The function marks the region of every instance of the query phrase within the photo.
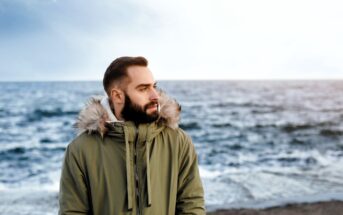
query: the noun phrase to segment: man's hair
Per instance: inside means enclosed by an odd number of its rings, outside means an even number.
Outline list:
[[[123,85],[124,79],[128,77],[127,74],[127,68],[131,66],[147,66],[148,64],[148,60],[143,57],[131,57],[123,56],[125,57],[120,57],[114,60],[108,67],[104,75],[103,80],[103,85],[104,89],[108,95],[109,96],[110,96],[113,85],[115,83],[121,86]]]

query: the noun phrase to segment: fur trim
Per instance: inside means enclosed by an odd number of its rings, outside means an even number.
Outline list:
[[[180,119],[181,106],[179,104],[176,100],[171,98],[166,94],[164,92],[160,92],[159,105],[160,103],[160,117],[159,121],[166,124],[169,127],[173,129],[179,128],[178,127],[178,126]]]
[[[76,122],[74,126],[77,130],[79,135],[80,134],[87,131],[87,132],[91,133],[93,131],[98,131],[102,135],[106,132],[106,128],[105,125],[106,121],[109,117],[106,111],[101,104],[101,98],[103,98],[99,96],[95,96],[90,98],[90,100],[86,103],[85,108],[82,109],[79,114]]]
[[[107,112],[101,103],[103,96],[93,96],[86,104],[84,108],[80,112],[78,116],[77,120],[74,126],[77,130],[79,134],[86,132],[90,133],[98,130],[102,137],[107,131],[106,125],[105,127],[106,122],[110,120]],[[156,123],[163,124],[170,128],[174,129],[178,128],[178,125],[180,118],[181,107],[176,100],[169,97],[168,95],[161,91],[159,100],[160,108],[160,116]]]

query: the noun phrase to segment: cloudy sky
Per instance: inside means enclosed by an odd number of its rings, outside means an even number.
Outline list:
[[[343,79],[343,2],[338,0],[284,0],[177,0],[170,1],[158,0],[0,0],[0,81],[63,80],[101,80],[106,68],[114,58],[125,55],[134,56],[146,56],[156,79],[314,79]]]

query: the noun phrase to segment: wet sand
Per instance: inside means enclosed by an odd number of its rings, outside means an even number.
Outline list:
[[[291,204],[283,206],[264,209],[236,209],[218,210],[215,212],[210,212],[206,214],[211,215],[343,215],[343,201],[327,201],[329,202],[324,202],[300,204]]]
[[[58,210],[58,193],[56,192],[43,191],[39,192],[35,191],[13,192],[9,191],[0,191],[0,215],[50,215],[57,214]],[[272,207],[264,209],[225,209],[206,213],[209,215],[343,215],[343,201],[329,201],[325,202],[295,204],[290,204],[283,206]]]

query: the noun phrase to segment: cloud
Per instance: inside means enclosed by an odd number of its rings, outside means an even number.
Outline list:
[[[280,79],[284,78],[301,79],[324,78],[342,78],[343,61],[343,29],[341,25],[343,18],[340,9],[343,4],[339,1],[273,1],[269,0],[255,1],[251,0],[233,1],[218,0],[214,1],[203,0],[175,1],[136,0],[120,1],[63,0],[51,1],[46,0],[10,1],[3,0],[0,4],[0,46],[1,44],[0,57],[3,66],[0,70],[3,80],[30,79],[100,79],[108,64],[116,57],[124,55],[145,55],[150,61],[150,65],[157,79]]]
[[[100,68],[98,64],[101,60],[102,50],[108,49],[115,44],[113,41],[120,37],[124,38],[128,34],[143,34],[146,26],[148,22],[142,23],[142,20],[146,20],[153,19],[153,15],[146,12],[132,4],[123,2],[104,1],[100,2],[96,1],[36,1],[24,2],[20,1],[4,2],[0,5],[1,17],[4,21],[1,23],[2,31],[0,44],[2,48],[0,52],[0,56],[3,62],[2,73],[2,78],[15,79],[28,78],[39,79],[58,79],[62,78],[83,79],[95,79],[93,73]]]

